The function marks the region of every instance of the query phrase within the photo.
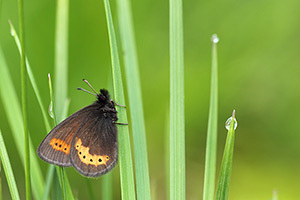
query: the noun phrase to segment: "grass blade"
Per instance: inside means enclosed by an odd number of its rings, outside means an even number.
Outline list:
[[[134,182],[133,169],[132,159],[129,134],[128,126],[118,126],[119,161],[120,168],[121,190],[122,199],[127,200],[127,199],[132,200],[136,199],[135,194]],[[120,65],[119,59],[118,50],[114,28],[113,23],[109,0],[104,0],[104,4],[105,8],[107,23],[111,53],[112,70],[113,80],[114,93],[115,101],[122,105],[126,105],[125,102],[123,86]],[[119,121],[123,123],[127,122],[126,110],[117,106]]]
[[[217,187],[216,196],[216,200],[226,200],[228,199],[229,185],[231,172],[233,155],[234,145],[235,132],[236,124],[235,115],[235,111],[234,109],[232,116],[230,124],[228,131],[225,147],[221,166],[218,184]]]
[[[2,135],[1,130],[0,131],[0,156],[3,166],[4,170],[7,180],[8,185],[10,190],[11,196],[11,198],[15,200],[19,200],[20,199],[19,194],[17,188],[16,182],[14,177],[10,162],[5,145]]]
[[[18,4],[19,12],[19,21],[20,37],[21,55],[21,59],[20,63],[21,67],[21,78],[22,100],[22,109],[23,123],[24,141],[25,163],[25,175],[26,195],[26,199],[31,199],[31,183],[30,166],[30,162],[29,141],[29,137],[27,119],[27,77],[25,53],[24,34],[24,15],[23,4],[23,0],[19,0],[19,6]]]
[[[146,135],[144,117],[142,101],[141,86],[139,74],[139,70],[134,36],[133,23],[131,17],[131,9],[129,0],[118,0],[118,11],[120,32],[122,45],[124,54],[125,68],[128,92],[130,113],[131,113],[131,124],[132,128],[134,149],[135,163],[136,166],[140,166],[135,168],[136,181],[137,199],[149,200],[151,199],[148,160],[147,150]]]
[[[207,135],[206,148],[205,170],[204,181],[204,185],[203,200],[213,200],[214,196],[215,186],[216,162],[217,150],[217,132],[218,110],[218,80],[217,49],[217,45],[218,40],[217,35],[212,35],[212,58],[211,81],[211,87],[210,102],[209,115]]]
[[[56,166],[56,171],[58,179],[60,184],[63,197],[64,200],[67,199],[74,199],[70,185],[66,174],[63,168],[63,167]],[[56,119],[57,119],[55,110],[56,102],[54,102],[53,97],[52,83],[50,74],[48,74],[49,87],[50,99],[50,106],[53,108],[49,110],[52,112],[48,114],[53,118],[53,124],[55,125],[57,124]],[[62,112],[61,113],[65,115],[67,114],[67,112],[69,105],[69,100],[67,99],[65,99],[65,106]],[[66,118],[66,116],[62,116],[62,119]]]
[[[22,117],[22,113],[21,109],[15,89],[10,75],[8,69],[2,50],[0,45],[0,93],[2,100],[4,109],[6,113],[9,124],[10,125],[18,153],[19,154],[23,164],[25,163],[24,144],[24,139]],[[30,144],[31,169],[32,183],[34,186],[32,189],[36,199],[41,199],[43,195],[44,182],[42,174],[36,158],[36,154],[31,143]]]
[[[100,199],[111,200],[113,199],[112,182],[112,173],[111,173],[104,175],[102,178],[102,188],[101,188],[102,190],[101,195],[102,193],[101,197],[103,197]]]
[[[184,99],[184,73],[183,50],[183,32],[182,9],[182,0],[170,0],[170,46],[170,199],[185,199],[185,134]]]
[[[26,58],[26,64],[28,76],[32,86],[37,99],[42,112],[43,117],[45,125],[47,131],[48,133],[51,129],[48,119],[46,110],[45,109],[44,105],[41,99],[40,93],[32,71],[27,57]],[[21,53],[21,47],[19,38],[17,32],[16,32],[14,27],[10,20],[9,22],[11,34],[14,38],[16,44],[18,48],[20,55]]]
[[[58,123],[64,119],[62,112],[64,108],[65,104],[64,104],[67,98],[68,82],[68,75],[67,77],[68,69],[68,29],[69,23],[68,25],[69,17],[69,0],[57,0],[56,20],[56,24],[55,57],[55,98],[54,96],[56,105],[55,110],[57,119],[56,119]]]

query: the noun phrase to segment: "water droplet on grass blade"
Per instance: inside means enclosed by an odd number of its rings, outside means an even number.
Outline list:
[[[53,105],[52,100],[49,105],[49,107],[48,112],[51,118],[54,118],[53,109]]]
[[[229,117],[225,123],[225,126],[227,130],[229,130],[232,119],[232,117],[230,117],[230,119]],[[236,130],[237,126],[237,121],[235,117],[234,119],[234,130]]]
[[[218,38],[217,34],[213,34],[211,39],[214,44],[218,43],[219,42],[219,38]]]

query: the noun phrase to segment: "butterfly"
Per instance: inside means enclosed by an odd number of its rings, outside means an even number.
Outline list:
[[[118,104],[110,98],[109,92],[105,89],[101,89],[99,94],[97,93],[87,80],[83,79],[91,88],[96,94],[90,92],[81,88],[76,88],[97,96],[97,100],[92,104],[81,109],[70,116],[60,123],[48,133],[37,149],[37,153],[39,157],[48,163],[64,167],[70,167],[72,166],[81,174],[88,177],[96,177],[104,174],[111,170],[116,165],[118,157],[117,130],[116,124],[125,125],[129,125],[124,123],[117,123],[118,117],[115,105],[126,107]]]

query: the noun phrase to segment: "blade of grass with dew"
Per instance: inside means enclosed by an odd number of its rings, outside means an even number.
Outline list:
[[[231,171],[232,167],[232,163],[234,147],[235,131],[235,122],[236,124],[235,117],[235,109],[233,112],[231,121],[230,126],[228,130],[226,142],[224,150],[223,158],[222,160],[220,172],[219,179],[217,187],[216,196],[216,200],[227,200],[228,198],[229,187]]]
[[[121,190],[122,199],[127,200],[127,199],[132,200],[136,199],[135,192],[134,180],[132,159],[130,142],[128,126],[118,126],[119,161],[120,168]],[[114,93],[115,101],[125,106],[125,102],[123,86],[119,59],[118,50],[115,33],[114,29],[112,16],[110,7],[109,0],[104,0],[105,11],[106,15],[107,23],[111,53],[112,70],[113,80]],[[127,122],[126,110],[117,106],[119,121],[123,123]]]
[[[131,14],[130,0],[118,0],[118,11],[120,32],[122,45],[124,54],[125,68],[128,92],[129,104],[130,111],[131,117],[131,122],[133,138],[135,162],[135,166],[140,166],[135,168],[136,186],[137,199],[149,200],[151,199],[150,190],[149,169],[148,162],[147,147],[145,126],[143,109],[142,100],[141,85],[140,81],[139,72],[138,62],[135,44],[135,39],[132,19]]]
[[[183,31],[182,8],[182,0],[169,0],[170,14],[170,74],[170,199],[178,199],[185,200],[185,124],[184,101],[184,77],[183,44]]]
[[[68,83],[68,44],[69,10],[69,0],[57,0],[56,18],[56,22],[55,55],[55,88],[55,103],[56,105],[55,110],[58,124],[64,119],[62,115],[62,111],[64,107],[65,100],[67,99]]]
[[[63,195],[63,199],[74,199],[72,191],[66,174],[63,168],[63,167],[56,166],[57,178],[58,176],[59,181],[62,191]],[[56,119],[57,119],[55,109],[56,102],[53,100],[53,96],[52,83],[50,73],[48,75],[49,90],[50,96],[50,105],[53,109],[49,110],[52,112],[50,113],[49,113],[53,120],[53,124],[56,125]],[[64,115],[66,115],[68,110],[69,104],[70,101],[67,99],[65,99],[65,103],[64,101],[65,106],[62,112],[60,112]],[[62,119],[66,118],[66,116],[63,116],[62,115]]]
[[[11,128],[15,143],[23,165],[25,163],[24,154],[24,139],[22,117],[22,113],[21,109],[15,89],[3,54],[1,46],[0,47],[0,93],[2,100],[4,109],[6,113],[9,124]],[[35,151],[32,145],[30,145],[31,163],[31,169],[32,183],[34,186],[32,189],[36,199],[41,199],[43,195],[44,182],[40,167],[39,167]]]
[[[211,84],[210,103],[209,114],[207,134],[206,149],[205,166],[204,183],[203,196],[203,200],[213,200],[214,196],[215,188],[216,161],[217,151],[217,132],[218,110],[218,78],[217,51],[217,47],[218,37],[214,34],[212,37],[212,57],[211,80]]]
[[[0,156],[2,163],[3,167],[6,177],[10,192],[11,196],[11,198],[15,200],[19,200],[20,199],[16,183],[13,173],[13,172],[8,155],[5,145],[2,135],[1,130],[0,131]],[[2,194],[2,193],[0,194],[1,196]]]
[[[25,164],[25,177],[26,195],[26,199],[31,199],[31,179],[30,162],[29,141],[29,134],[28,130],[27,113],[27,75],[25,53],[25,46],[24,42],[25,38],[24,33],[24,15],[23,4],[23,0],[19,0],[18,11],[19,9],[19,25],[20,35],[21,57],[20,63],[21,71],[21,78],[22,108],[23,124],[24,142]]]
[[[38,88],[32,71],[28,60],[26,56],[26,64],[28,76],[32,86],[37,99],[42,112],[42,114],[47,132],[49,132],[51,129],[47,116],[47,113],[41,99],[40,93]],[[16,44],[18,48],[20,55],[21,53],[21,47],[19,38],[11,21],[9,21],[10,28],[11,34],[14,38]]]

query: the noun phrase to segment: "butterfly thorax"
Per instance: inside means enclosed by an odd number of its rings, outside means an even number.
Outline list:
[[[110,98],[110,96],[107,90],[103,89],[101,89],[100,92],[101,93],[97,95],[97,101],[94,103],[96,103],[101,107],[99,108],[105,118],[110,119],[114,122],[118,120],[117,113],[115,106],[113,102]]]

